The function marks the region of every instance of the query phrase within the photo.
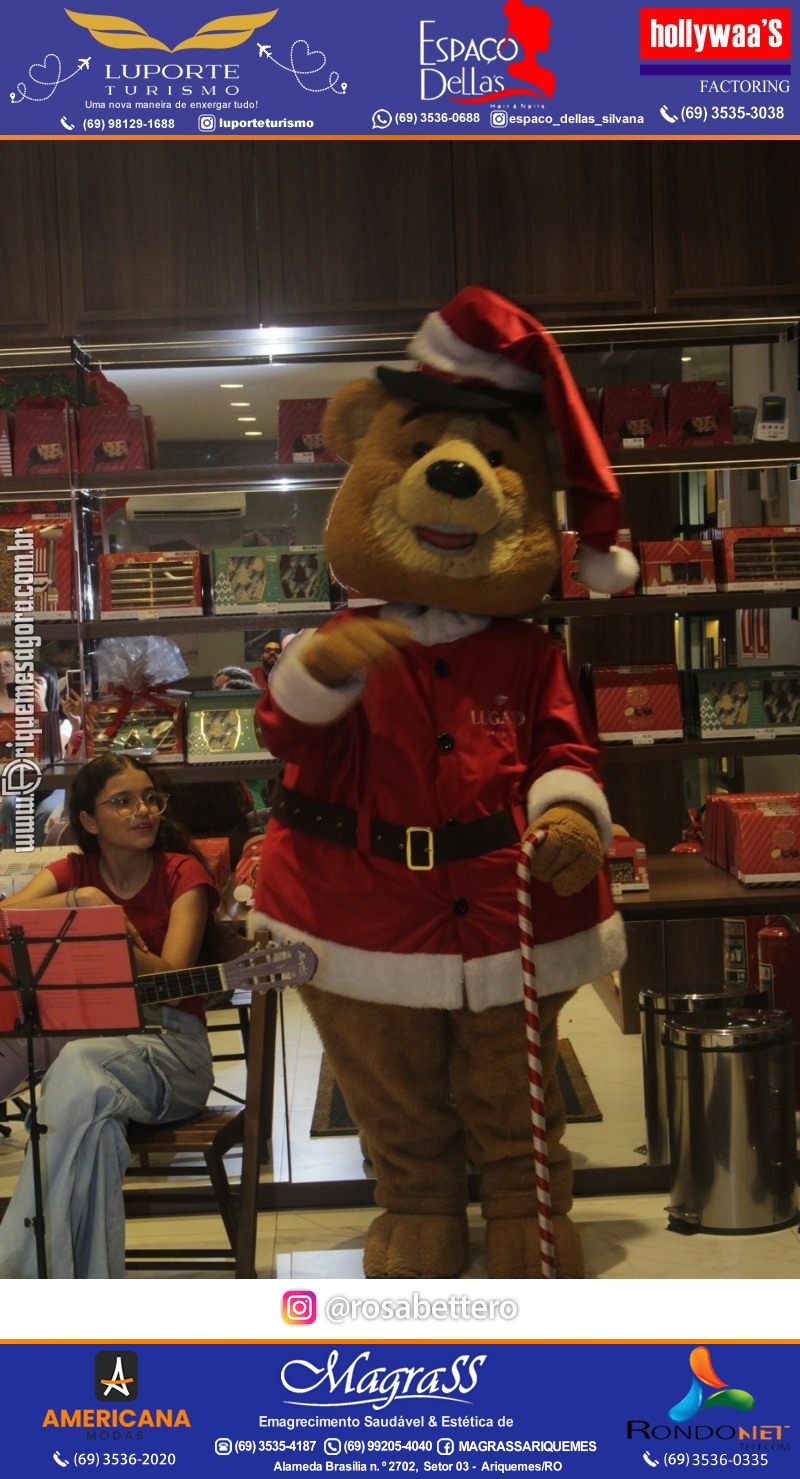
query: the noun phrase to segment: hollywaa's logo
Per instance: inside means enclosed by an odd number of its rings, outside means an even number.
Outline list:
[[[277,9],[268,12],[222,17],[211,21],[200,27],[196,33],[173,46],[149,35],[141,25],[124,17],[82,13],[66,10],[66,15],[77,25],[86,29],[95,41],[104,46],[117,49],[154,49],[172,53],[189,49],[228,49],[244,44],[258,30],[272,20],[277,13]]]
[[[444,98],[472,104],[521,94],[550,99],[556,88],[556,75],[539,61],[539,55],[548,51],[550,44],[551,16],[541,6],[518,0],[507,0],[502,9],[507,22],[504,36],[461,37],[436,34],[434,20],[420,20],[421,101],[429,102]],[[483,65],[503,64],[507,74],[483,71]],[[508,86],[509,78],[524,85]],[[449,70],[455,65],[460,66],[458,71]]]

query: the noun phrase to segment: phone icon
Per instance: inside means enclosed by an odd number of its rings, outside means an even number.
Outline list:
[[[55,1451],[53,1454],[53,1459],[59,1466],[64,1467],[69,1467],[69,1462],[62,1459],[59,1452]]]
[[[670,114],[666,106],[661,106],[660,111],[661,115],[667,122],[674,123],[678,121],[677,115],[674,116]]]
[[[659,1463],[659,1460],[653,1460],[647,1451],[644,1451],[643,1456],[644,1459],[647,1464],[652,1467],[657,1467]]]
[[[61,125],[68,131],[74,131],[75,126],[68,122],[63,115],[60,120]]]

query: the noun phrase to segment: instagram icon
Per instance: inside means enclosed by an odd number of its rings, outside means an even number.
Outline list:
[[[309,1324],[314,1323],[316,1319],[316,1297],[313,1291],[301,1291],[296,1290],[286,1292],[283,1297],[283,1321],[290,1325]]]

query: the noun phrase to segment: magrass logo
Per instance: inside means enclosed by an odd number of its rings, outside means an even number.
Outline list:
[[[277,9],[267,12],[223,17],[209,21],[194,34],[173,46],[149,35],[143,26],[128,18],[104,14],[81,13],[66,9],[66,15],[77,25],[86,29],[98,44],[115,49],[154,49],[172,53],[184,50],[210,49],[215,50],[230,49],[241,45],[250,39],[256,30],[260,29],[273,19],[277,13]]]
[[[667,1416],[675,1423],[691,1422],[699,1412],[710,1408],[731,1407],[740,1411],[750,1411],[755,1405],[753,1396],[742,1389],[731,1387],[717,1376],[712,1364],[709,1351],[701,1346],[692,1350],[689,1357],[689,1363],[692,1376],[691,1386],[684,1398],[670,1409]]]
[[[135,1400],[138,1396],[138,1354],[130,1351],[108,1350],[97,1352],[95,1359],[95,1398],[101,1401],[126,1401]]]

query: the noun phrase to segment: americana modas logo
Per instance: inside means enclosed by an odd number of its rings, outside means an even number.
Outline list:
[[[97,1352],[95,1359],[95,1398],[101,1401],[126,1401],[135,1400],[138,1396],[138,1356],[135,1352],[124,1350],[106,1350]]]
[[[241,45],[250,39],[255,31],[266,25],[277,14],[277,10],[259,13],[223,17],[207,22],[193,35],[172,46],[148,34],[144,27],[127,18],[104,14],[91,14],[65,10],[66,15],[77,25],[86,29],[95,41],[104,46],[119,49],[155,49],[172,53],[189,49],[228,49]]]

